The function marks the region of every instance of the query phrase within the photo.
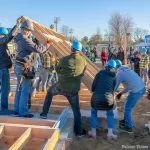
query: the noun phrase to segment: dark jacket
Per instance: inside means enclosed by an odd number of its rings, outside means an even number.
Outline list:
[[[124,52],[120,51],[119,53],[118,51],[117,58],[123,62],[124,62]]]
[[[30,57],[32,52],[41,53],[45,52],[47,49],[47,47],[42,45],[38,45],[33,42],[32,39],[29,38],[21,33],[19,33],[14,39],[17,45],[17,58],[21,60],[28,60]]]
[[[110,72],[106,70],[103,70],[98,73],[97,74],[93,82],[92,86],[92,90],[93,94],[91,100],[91,104],[92,108],[96,109],[97,110],[108,110],[113,108],[115,104],[115,99],[114,101],[113,93],[116,81],[115,78],[115,73],[110,73]]]
[[[10,57],[7,52],[8,48],[7,44],[13,39],[13,33],[17,31],[15,30],[18,30],[17,26],[14,26],[14,27],[7,36],[6,36],[2,38],[0,38],[0,69],[3,68],[11,68],[12,67],[12,63]]]
[[[140,67],[139,63],[140,65],[140,57],[139,56],[135,56],[135,57],[131,59],[134,64],[134,68],[139,68]]]
[[[83,77],[85,69],[86,69],[86,59],[80,54],[72,53],[71,55],[63,57],[64,58],[61,58],[58,64],[57,68],[57,72],[59,75],[59,76],[58,80],[62,89],[67,92],[78,92],[80,90],[81,78]]]

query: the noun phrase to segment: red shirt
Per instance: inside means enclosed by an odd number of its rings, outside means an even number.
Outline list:
[[[103,51],[101,53],[101,60],[106,61],[108,60],[108,53]]]

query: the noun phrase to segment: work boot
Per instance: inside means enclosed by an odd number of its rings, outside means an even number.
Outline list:
[[[18,112],[14,112],[12,115],[12,116],[17,117],[19,116],[19,113]]]
[[[120,131],[125,132],[130,134],[133,133],[133,129],[124,125],[120,125],[120,127],[119,125]]]
[[[124,120],[120,120],[119,123],[120,126],[124,126],[125,125],[125,121]]]
[[[118,136],[114,134],[107,134],[107,139],[110,140],[117,140],[118,138]]]
[[[91,137],[96,138],[96,130],[97,129],[93,128],[89,131],[88,130],[88,135]]]
[[[108,140],[117,140],[118,138],[118,136],[113,133],[113,129],[112,128],[108,128],[108,132],[107,137]]]
[[[82,129],[81,133],[80,134],[76,134],[76,137],[80,137],[80,138],[86,135],[86,130]]]
[[[40,116],[42,119],[47,119],[47,114],[41,113]]]
[[[28,114],[21,116],[20,114],[20,117],[29,118],[33,118],[35,116],[32,114]]]

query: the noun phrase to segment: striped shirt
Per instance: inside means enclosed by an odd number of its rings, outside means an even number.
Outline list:
[[[144,68],[143,69],[148,67],[149,63],[150,63],[149,56],[147,55],[143,57],[141,57],[140,64],[140,68]]]
[[[52,64],[51,56],[52,58],[52,56],[50,52],[45,52],[47,53],[41,54],[41,63],[44,68],[50,68]]]

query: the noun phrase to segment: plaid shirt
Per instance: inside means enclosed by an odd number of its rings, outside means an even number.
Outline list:
[[[50,68],[52,64],[52,56],[50,52],[46,52],[45,54],[41,54],[41,63],[44,68]]]
[[[142,57],[141,56],[140,64],[140,68],[146,69],[149,65],[150,62],[149,57],[147,54],[146,56]]]

